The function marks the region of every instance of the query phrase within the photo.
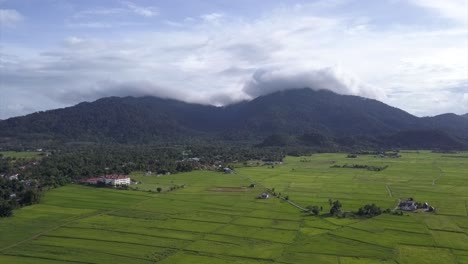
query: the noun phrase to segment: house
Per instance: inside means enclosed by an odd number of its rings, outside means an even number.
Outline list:
[[[233,170],[227,167],[223,169],[224,173],[227,174],[233,174],[234,173]]]
[[[130,179],[128,175],[120,175],[114,174],[112,175],[106,175],[102,177],[101,178],[103,182],[107,185],[117,186],[124,185],[130,185],[131,183]]]
[[[430,206],[423,211],[427,212],[435,212],[435,208],[431,206]]]
[[[95,185],[99,184],[98,183],[98,182],[102,182],[102,179],[100,178],[89,178],[87,179],[81,180],[80,182],[84,184]]]
[[[15,174],[7,177],[9,178],[7,179],[12,180],[18,180],[18,178],[19,174]]]
[[[417,209],[417,206],[413,198],[404,198],[399,200],[398,209],[406,211],[413,211]]]
[[[80,183],[84,184],[93,185],[102,184],[115,186],[130,185],[131,183],[130,177],[127,175],[120,175],[115,174],[111,175],[106,175],[101,177],[93,178],[89,178],[81,180]]]
[[[280,161],[264,161],[263,165],[271,166],[276,165],[280,165],[284,163]]]
[[[263,193],[258,197],[261,199],[268,199],[269,198],[269,194],[267,193]]]

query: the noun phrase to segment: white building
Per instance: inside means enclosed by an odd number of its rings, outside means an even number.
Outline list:
[[[10,181],[11,180],[18,180],[18,178],[19,174],[14,174],[16,175],[12,175],[8,177]]]
[[[102,177],[102,180],[105,184],[110,185],[116,186],[119,185],[130,185],[131,181],[128,175],[106,175]]]

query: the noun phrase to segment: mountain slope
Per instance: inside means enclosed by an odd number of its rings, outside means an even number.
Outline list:
[[[444,114],[431,117],[426,117],[422,118],[423,122],[431,129],[440,130],[460,138],[468,140],[468,118],[454,114],[448,113],[449,114]]]
[[[0,135],[6,136],[31,135],[46,135],[67,140],[92,141],[112,141],[124,143],[151,141],[157,139],[177,139],[182,136],[191,135],[197,136],[199,124],[205,124],[208,130],[211,123],[205,118],[211,113],[216,111],[216,107],[182,103],[178,101],[149,97],[136,98],[130,97],[121,98],[111,97],[101,99],[91,103],[81,103],[75,106],[66,108],[31,114],[23,117],[13,118],[0,122]]]
[[[385,138],[397,145],[395,140],[390,140],[392,135],[404,135],[403,131],[422,131],[436,141],[439,134],[426,131],[445,131],[450,139],[444,139],[441,145],[446,143],[452,146],[465,142],[464,134],[468,129],[468,120],[456,115],[445,115],[429,118],[418,118],[406,112],[375,100],[354,96],[339,95],[328,91],[316,91],[306,88],[278,92],[260,97],[248,102],[243,102],[223,107],[219,107],[186,103],[180,101],[150,97],[135,98],[131,97],[114,97],[104,98],[91,103],[85,102],[72,107],[31,114],[26,116],[0,121],[0,142],[12,139],[23,141],[41,138],[65,141],[80,141],[134,143],[167,142],[180,142],[189,140],[227,140],[231,141],[248,140],[259,142],[273,134],[294,136],[302,144],[312,144],[328,142],[324,145],[334,145],[333,138],[340,138],[339,143],[346,137],[358,142],[361,137],[370,142],[380,142],[379,139]]]
[[[404,129],[418,128],[419,119],[399,109],[388,106],[378,101],[355,96],[340,95],[324,90],[316,91],[305,89],[290,90],[278,92],[257,98],[240,106],[234,105],[227,108],[236,111],[240,118],[238,128],[243,129],[247,128],[257,134],[286,133],[300,134],[306,133],[312,129],[334,136],[388,134]]]

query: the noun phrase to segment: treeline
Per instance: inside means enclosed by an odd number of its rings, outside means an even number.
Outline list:
[[[14,208],[38,202],[43,190],[53,188],[77,181],[84,178],[94,177],[107,174],[128,174],[133,171],[150,171],[156,174],[160,174],[186,172],[199,169],[215,169],[226,166],[227,164],[243,162],[249,160],[280,161],[284,158],[285,152],[277,148],[251,148],[239,146],[211,144],[213,145],[168,146],[152,145],[92,145],[64,146],[55,150],[51,150],[49,155],[39,160],[32,159],[28,160],[20,160],[8,157],[0,157],[0,175],[3,175],[0,184],[0,216],[9,216]],[[19,180],[12,180],[7,176],[19,173]]]
[[[340,165],[334,164],[336,165],[333,165],[329,168],[343,168],[362,169],[366,169],[370,171],[381,171],[389,167],[387,166],[389,165],[381,166],[372,166],[368,165],[352,164],[348,164]]]
[[[232,146],[181,146],[169,147],[165,146],[115,145],[94,145],[76,147],[67,149],[65,148],[54,151],[37,166],[32,168],[25,173],[25,178],[40,178],[43,185],[56,187],[79,179],[113,173],[128,174],[133,171],[150,171],[159,174],[184,172],[208,168],[214,164],[224,164],[252,159],[275,160],[282,160],[284,154],[273,149],[261,149],[243,148]]]
[[[395,211],[390,210],[392,209],[387,209],[383,210],[375,204],[367,204],[360,208],[356,211],[342,211],[343,204],[338,200],[333,201],[331,198],[328,201],[330,207],[329,212],[329,216],[332,216],[340,218],[371,218],[383,214],[403,215],[403,212],[401,210]],[[320,212],[324,210],[322,206],[311,205],[306,207],[309,213],[313,215],[319,215]]]
[[[37,160],[33,158],[24,159],[24,158],[5,157],[0,153],[0,217],[6,217],[11,215],[13,210],[20,207],[33,204],[39,202],[42,190],[37,180],[28,180],[18,179],[18,174],[26,170],[30,167],[39,164]]]

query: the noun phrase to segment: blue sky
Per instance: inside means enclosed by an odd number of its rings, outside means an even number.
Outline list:
[[[113,1],[85,0],[0,0],[0,119],[66,106],[107,96],[136,96],[151,95],[207,104],[223,105],[242,100],[246,100],[282,89],[309,87],[315,89],[327,89],[343,94],[358,95],[377,99],[419,116],[434,115],[447,112],[468,113],[468,0],[329,0],[317,1],[229,0]]]

